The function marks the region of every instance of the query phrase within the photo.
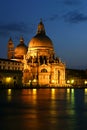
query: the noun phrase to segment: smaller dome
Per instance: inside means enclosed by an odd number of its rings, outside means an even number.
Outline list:
[[[20,41],[20,42],[15,49],[15,58],[23,58],[23,57],[27,52],[28,48],[27,47],[24,43],[24,40],[21,36]]]

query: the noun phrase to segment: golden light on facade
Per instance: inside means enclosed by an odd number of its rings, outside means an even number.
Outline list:
[[[69,79],[71,80],[67,80],[67,84],[74,84],[74,79]]]
[[[38,81],[35,79],[32,81],[35,83]]]
[[[31,84],[31,80],[29,80],[29,86]],[[27,82],[27,84],[28,84],[28,83]]]
[[[10,83],[12,79],[11,77],[6,77],[6,83]]]
[[[67,80],[68,85],[70,82],[70,80]]]
[[[74,83],[74,79],[72,79],[71,82],[72,85]]]
[[[52,80],[52,84],[53,83],[56,81]]]

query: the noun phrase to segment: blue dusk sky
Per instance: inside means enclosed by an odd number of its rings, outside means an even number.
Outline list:
[[[82,69],[87,69],[87,0],[0,0],[0,46],[1,44],[0,51],[0,58],[7,58],[7,44],[9,40],[10,36],[15,44],[15,48],[19,43],[20,37],[23,36],[23,37],[27,46],[29,42],[32,37],[36,34],[38,24],[38,22],[39,24],[41,17],[44,24],[47,36],[49,36],[53,42],[55,51],[57,56],[64,62],[65,62],[67,68]]]

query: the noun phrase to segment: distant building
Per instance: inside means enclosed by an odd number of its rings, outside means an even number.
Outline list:
[[[20,62],[12,60],[6,59],[1,59],[0,57],[0,86],[9,86],[7,87],[11,86],[14,87],[15,86],[22,85],[22,80],[23,72],[22,74],[23,68],[24,66],[22,62]]]
[[[65,78],[66,76],[66,82],[67,84],[71,84],[73,86],[87,86],[87,71],[85,70],[69,69],[66,69],[65,76],[66,74]]]

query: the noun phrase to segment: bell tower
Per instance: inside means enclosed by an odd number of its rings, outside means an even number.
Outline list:
[[[8,47],[7,58],[9,59],[13,59],[14,57],[14,45],[12,39],[10,38],[8,42],[8,44],[7,49]]]

